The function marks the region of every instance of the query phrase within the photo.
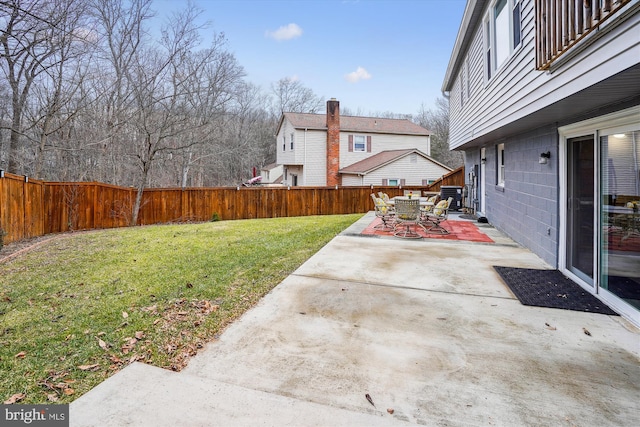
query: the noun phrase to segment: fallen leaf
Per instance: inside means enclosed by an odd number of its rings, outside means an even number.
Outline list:
[[[193,288],[193,284],[189,283],[187,283],[186,286],[188,288]]]
[[[64,394],[68,396],[73,395],[75,392],[75,390],[71,388],[65,388],[63,391]]]
[[[124,311],[122,313],[122,317],[125,318],[125,319],[129,317],[128,313]]]
[[[47,394],[47,400],[51,401],[52,402],[57,402],[59,399],[57,395],[53,393],[49,393],[51,394]]]
[[[136,332],[135,333],[135,338],[139,340],[143,339],[145,335],[143,331],[138,331]]]
[[[585,334],[589,336],[591,336],[590,330],[589,332],[586,328],[583,328],[583,330],[584,334]]]
[[[394,413],[394,409],[392,408],[388,408],[387,411],[389,414],[393,414]]]
[[[372,399],[369,394],[365,394],[365,396],[368,401],[371,405],[375,407],[375,405],[372,400]]]
[[[25,358],[26,354],[26,352],[24,351],[22,351],[15,355],[15,358],[19,358],[21,359]]]
[[[159,318],[155,320],[154,320],[153,324],[156,325],[162,320]]]
[[[4,404],[13,404],[25,398],[26,396],[26,394],[22,393],[19,393],[12,395],[10,398],[5,401],[4,400]]]
[[[90,371],[96,370],[99,366],[99,364],[95,363],[97,364],[83,365],[78,366],[78,369],[85,371],[89,370]]]
[[[98,339],[98,343],[101,348],[105,350],[109,349],[108,348],[108,344],[107,346],[106,342],[99,338]]]
[[[552,326],[548,323],[545,323],[545,327],[546,325],[547,329],[552,330],[557,330],[557,328]]]

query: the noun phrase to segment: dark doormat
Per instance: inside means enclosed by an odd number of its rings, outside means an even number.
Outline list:
[[[610,315],[618,315],[602,302],[557,270],[548,270],[530,269],[495,266],[493,267],[523,305],[553,308],[596,313]]]

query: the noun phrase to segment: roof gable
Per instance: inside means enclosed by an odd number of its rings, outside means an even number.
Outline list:
[[[450,171],[451,168],[439,162],[417,149],[404,149],[402,150],[387,150],[350,165],[340,170],[339,173],[350,174],[366,174],[400,159],[410,154],[415,153],[436,164]]]

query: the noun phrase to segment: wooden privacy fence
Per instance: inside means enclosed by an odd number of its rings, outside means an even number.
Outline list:
[[[371,209],[370,193],[383,191],[392,196],[402,194],[404,190],[419,191],[439,191],[441,185],[464,186],[464,168],[458,168],[430,186],[411,186],[395,187],[385,186],[333,187],[240,187],[145,189],[138,217],[137,225],[179,222],[197,222],[210,220],[215,216],[221,220],[360,213],[365,213]],[[4,173],[0,180],[0,230],[5,230],[4,242],[8,243],[46,234],[80,230],[122,227],[131,225],[132,212],[137,189],[92,182],[45,182],[11,174]]]

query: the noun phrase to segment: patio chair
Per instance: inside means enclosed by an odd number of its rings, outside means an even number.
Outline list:
[[[385,203],[389,201],[390,199],[390,198],[387,193],[381,192],[378,193],[379,198],[381,198]]]
[[[439,195],[430,196],[427,200],[428,205],[424,206],[425,207],[421,206],[421,214],[424,218],[429,212],[433,212],[433,210],[438,201],[439,197]]]
[[[419,199],[396,199],[395,206],[395,223],[396,231],[394,232],[394,236],[404,238],[422,238],[416,231],[414,227],[421,226],[420,221],[421,215],[420,210]],[[413,224],[413,229],[410,228]]]
[[[425,229],[427,233],[435,233],[444,235],[449,234],[449,231],[442,227],[441,223],[447,220],[448,216],[449,207],[453,200],[453,197],[450,197],[446,200],[442,200],[435,206],[431,212],[427,212],[423,215],[422,219],[422,223],[431,223],[431,226]]]
[[[395,214],[395,209],[385,203],[383,199],[377,197],[372,192],[371,197],[374,203],[374,208],[375,216],[381,219],[382,223],[375,226],[372,228],[379,230],[391,230],[395,228],[393,226]]]

